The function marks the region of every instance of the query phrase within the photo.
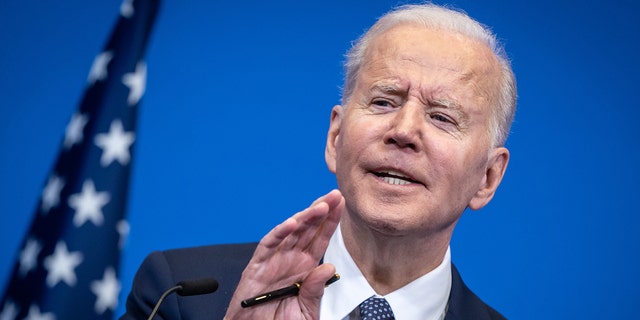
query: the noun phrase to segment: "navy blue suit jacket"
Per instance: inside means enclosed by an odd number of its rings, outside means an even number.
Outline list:
[[[137,272],[126,305],[126,312],[120,319],[146,319],[162,293],[180,281],[212,277],[218,280],[220,286],[216,292],[199,296],[181,297],[175,294],[168,296],[160,308],[156,319],[222,319],[244,269],[252,256],[257,243],[217,245],[153,252],[147,257]],[[452,286],[446,320],[471,319],[505,319],[502,315],[479,299],[463,282],[456,268],[452,265]]]

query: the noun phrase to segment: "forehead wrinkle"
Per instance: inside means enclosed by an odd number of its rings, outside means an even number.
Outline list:
[[[421,70],[418,78],[420,83],[412,84],[408,84],[409,88],[407,90],[411,91],[413,89],[418,90],[420,99],[425,103],[434,99],[438,95],[445,95],[448,97],[440,100],[444,101],[449,101],[446,105],[455,106],[459,109],[462,107],[458,101],[450,97],[451,90],[458,92],[459,89],[472,87],[474,90],[479,85],[480,73],[487,73],[485,72],[479,72],[466,64],[458,65],[453,65],[447,62],[426,60],[410,56],[401,56],[398,60],[401,62],[408,62],[418,66],[413,70]],[[445,71],[444,79],[441,74],[439,79],[433,78],[433,74],[437,74],[437,69]],[[452,88],[445,86],[448,84],[453,84]],[[464,89],[461,91],[466,91],[469,89]]]
[[[435,101],[440,101],[450,106],[461,110],[467,108],[469,112],[474,109],[484,106],[492,98],[491,86],[487,84],[491,82],[493,78],[489,68],[485,67],[477,68],[462,68],[464,71],[443,67],[443,69],[450,70],[455,73],[451,81],[454,85],[453,88],[443,87],[434,88],[428,93],[430,98]],[[461,101],[465,101],[465,105],[461,104]]]
[[[472,108],[468,112],[475,113],[476,109],[490,103],[495,93],[492,86],[495,70],[491,52],[485,52],[487,48],[482,45],[478,46],[477,42],[454,33],[457,38],[467,41],[467,47],[463,48],[462,52],[450,55],[443,60],[437,59],[424,59],[424,56],[416,56],[405,51],[398,47],[393,40],[394,33],[392,29],[375,38],[366,53],[360,76],[366,75],[376,80],[368,86],[367,90],[378,90],[384,93],[395,93],[415,96],[425,105],[437,98],[444,101],[450,101],[447,105],[463,111],[467,108]],[[414,65],[408,69],[421,74],[417,77],[418,83],[414,83],[407,79],[394,76],[394,70],[403,66]],[[433,78],[438,69],[446,72],[443,79],[441,75],[437,79]],[[408,42],[409,46],[418,44],[420,40],[413,39]],[[454,84],[453,88],[446,87],[447,84]],[[365,77],[359,77],[357,83]],[[460,101],[465,101],[465,105],[461,105]],[[478,65],[478,61],[485,62]],[[453,94],[456,99],[451,99]]]

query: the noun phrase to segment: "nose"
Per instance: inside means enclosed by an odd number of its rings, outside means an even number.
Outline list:
[[[393,113],[389,130],[385,133],[384,140],[385,144],[395,145],[402,149],[406,148],[415,151],[420,151],[420,143],[423,134],[422,127],[423,125],[424,111],[422,107],[416,104],[406,103],[406,104]]]

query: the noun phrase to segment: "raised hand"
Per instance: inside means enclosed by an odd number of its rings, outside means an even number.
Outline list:
[[[344,199],[338,190],[334,190],[319,198],[308,208],[296,214],[274,228],[260,241],[252,258],[245,269],[231,301],[225,319],[319,319],[320,302],[324,291],[324,284],[335,272],[335,268],[329,264],[318,265],[337,226],[344,207]],[[246,308],[240,308],[241,301],[265,292],[288,286],[302,279],[303,283],[297,296],[282,299]]]

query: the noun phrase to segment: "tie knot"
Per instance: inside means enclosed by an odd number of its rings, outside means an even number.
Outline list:
[[[361,320],[381,320],[385,319],[388,320],[394,320],[395,318],[392,310],[386,299],[382,298],[370,297],[359,305]]]

